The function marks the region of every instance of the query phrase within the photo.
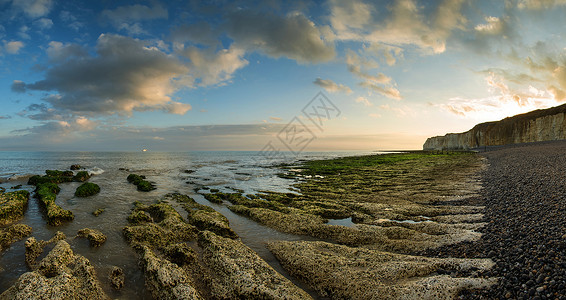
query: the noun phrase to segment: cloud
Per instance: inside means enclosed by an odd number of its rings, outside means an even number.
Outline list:
[[[0,120],[11,119],[12,117],[8,115],[0,115]]]
[[[338,84],[331,80],[327,79],[325,79],[317,78],[313,83],[325,89],[326,91],[331,92],[343,92],[349,94],[353,93],[352,92],[352,91],[349,87],[342,84]]]
[[[335,0],[330,2],[331,13],[330,20],[332,27],[336,32],[336,39],[346,41],[360,41],[398,46],[405,45],[411,45],[435,53],[443,53],[446,49],[446,42],[454,30],[465,30],[466,19],[462,13],[463,0],[448,0],[435,2],[428,5],[420,5],[414,0],[403,0],[395,1],[391,6],[385,6],[380,2],[368,2],[360,0],[348,1],[341,1]]]
[[[64,44],[60,42],[56,41],[51,41],[48,45],[46,52],[50,61],[53,62],[61,62],[65,60],[76,58],[87,58],[88,52],[84,48],[79,45],[75,44]]]
[[[154,2],[153,8],[139,4],[123,6],[118,7],[113,10],[105,10],[101,13],[101,17],[110,21],[113,25],[113,26],[119,30],[123,30],[131,34],[140,34],[145,33],[139,22],[160,19],[168,19],[168,10],[159,3]]]
[[[395,84],[391,78],[379,72],[377,75],[371,75],[368,69],[373,69],[378,67],[378,64],[373,60],[362,57],[350,49],[346,55],[346,62],[348,70],[354,75],[362,79],[359,85],[373,91],[375,91],[386,97],[397,100],[401,100],[402,98],[400,91],[395,86]]]
[[[369,82],[365,81],[367,82],[361,82],[360,85],[361,86],[377,92],[382,95],[395,100],[402,100],[403,98],[399,90],[392,86],[384,86],[373,84]]]
[[[301,63],[316,63],[329,61],[335,57],[335,53],[334,46],[324,41],[321,37],[322,35],[320,31],[312,21],[302,14],[296,13],[284,16],[246,11],[238,11],[228,15],[227,20],[226,29],[229,36],[234,40],[236,45],[250,51],[259,51],[274,58],[285,57],[295,60]]]
[[[20,49],[24,47],[24,43],[20,41],[12,41],[8,42],[3,40],[4,46],[5,53],[6,52],[10,54],[18,54],[20,50]]]
[[[249,62],[243,58],[245,52],[243,49],[232,46],[228,49],[223,49],[216,52],[210,49],[201,49],[192,46],[185,49],[178,49],[177,52],[189,59],[189,70],[188,75],[184,79],[187,85],[201,86],[222,85],[231,80],[234,73],[239,69],[245,67]]]
[[[98,38],[96,50],[97,55],[77,58],[70,58],[52,66],[46,72],[45,79],[22,86],[21,82],[15,82],[12,86],[13,90],[20,91],[24,88],[28,90],[51,91],[55,92],[44,98],[55,109],[67,111],[77,114],[130,114],[135,110],[141,111],[159,109],[175,113],[180,113],[189,108],[172,102],[170,96],[179,88],[174,81],[188,72],[188,68],[176,58],[161,51],[144,41],[117,35],[103,34]],[[69,48],[58,44],[51,44],[50,47],[56,54]]]
[[[270,116],[269,119],[275,121],[281,121],[282,119],[282,118]]]
[[[34,18],[42,17],[48,15],[52,8],[55,1],[49,0],[13,0],[12,6],[19,11],[22,11],[25,15],[29,17]]]
[[[33,22],[33,24],[43,30],[50,29],[53,25],[53,21],[50,19],[46,18],[42,18]]]
[[[373,105],[366,97],[360,96],[355,99],[356,104],[357,103],[361,103],[365,106],[370,107],[368,106],[373,106]]]
[[[521,0],[517,2],[517,7],[520,9],[534,10],[549,9],[558,6],[562,6],[566,5],[566,1],[564,0]]]

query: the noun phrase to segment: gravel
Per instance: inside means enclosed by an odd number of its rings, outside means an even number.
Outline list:
[[[441,248],[424,254],[443,257],[490,258],[497,264],[491,270],[478,275],[488,277],[501,277],[499,283],[486,290],[461,292],[460,298],[469,299],[566,299],[566,141],[556,141],[502,147],[479,153],[488,159],[489,166],[482,174],[483,186],[479,202],[485,205],[484,220],[487,224],[481,231],[483,235],[479,241],[460,244]],[[470,200],[477,203],[478,198]]]

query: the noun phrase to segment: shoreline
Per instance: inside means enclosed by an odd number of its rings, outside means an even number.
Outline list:
[[[402,154],[356,156],[325,160],[310,160],[302,162],[301,170],[282,169],[286,177],[298,180],[293,187],[300,194],[269,192],[250,194],[204,190],[199,192],[241,216],[282,232],[306,236],[302,241],[270,241],[267,247],[279,260],[284,269],[296,279],[301,280],[319,294],[308,291],[313,297],[352,297],[369,296],[358,290],[344,290],[347,285],[337,286],[331,281],[312,281],[311,277],[324,276],[333,272],[345,278],[373,274],[368,284],[378,284],[377,292],[400,296],[412,290],[416,290],[414,296],[435,297],[451,297],[463,289],[484,287],[493,284],[494,278],[479,278],[476,272],[489,270],[492,264],[489,259],[442,259],[410,255],[421,249],[434,248],[480,238],[477,229],[483,225],[478,217],[482,208],[475,205],[461,205],[462,199],[474,196],[479,188],[474,174],[482,167],[475,153],[420,153],[410,152]],[[376,266],[355,267],[366,271],[352,273],[351,252],[363,251],[368,260],[390,261],[391,269],[381,267],[380,272],[402,272],[383,279],[375,273]],[[332,259],[344,263],[344,268],[332,271],[330,265],[318,264],[320,273],[312,274],[312,267],[307,267],[329,247],[334,247]],[[349,226],[329,225],[328,220],[349,219],[353,222]],[[203,249],[189,241],[195,238],[194,234],[185,237],[197,253]],[[211,233],[202,235],[208,241],[223,242]],[[196,287],[196,292],[204,295],[210,295],[206,287]],[[160,219],[147,220],[151,226],[163,226]],[[144,244],[158,254],[166,248],[156,248],[151,244]],[[184,220],[194,226],[200,224],[190,220]],[[143,257],[153,257],[145,250]],[[158,187],[157,194],[167,193]],[[221,226],[220,235],[228,229]],[[414,283],[404,284],[408,278]],[[210,228],[200,228],[207,233]],[[191,272],[187,268],[186,272],[190,278]],[[309,252],[310,257],[302,255]]]

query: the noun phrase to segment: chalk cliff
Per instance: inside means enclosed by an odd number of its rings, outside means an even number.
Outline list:
[[[561,140],[566,139],[566,104],[559,106],[546,109],[537,110],[507,118],[499,121],[482,123],[475,126],[469,131],[461,133],[450,133],[443,136],[439,136],[428,138],[423,146],[423,150],[465,150],[487,146],[492,146],[543,141]]]

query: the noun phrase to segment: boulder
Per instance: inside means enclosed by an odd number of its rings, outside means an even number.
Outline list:
[[[0,295],[0,299],[110,299],[103,291],[96,277],[95,271],[89,260],[80,255],[74,254],[69,244],[61,239],[43,260],[39,264],[37,270],[25,273],[19,277],[16,283]]]

